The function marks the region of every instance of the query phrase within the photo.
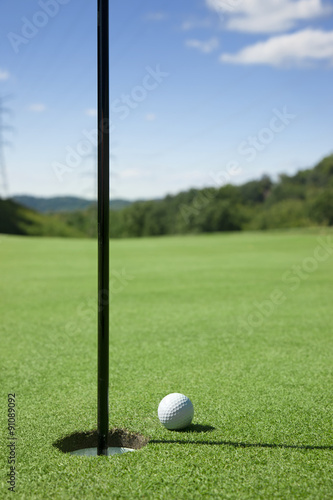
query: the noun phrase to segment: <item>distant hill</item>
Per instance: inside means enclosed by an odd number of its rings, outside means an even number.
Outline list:
[[[92,201],[76,197],[54,197],[50,198],[38,197],[26,195],[13,196],[12,200],[26,207],[42,213],[53,212],[67,211],[76,210],[81,210],[86,208],[93,203]]]
[[[4,200],[0,199],[0,233],[7,234],[39,236],[85,237],[85,233],[80,231],[77,227],[73,227],[65,220],[60,219],[57,214],[42,214],[23,206],[12,200]]]
[[[132,203],[131,201],[120,199],[115,199],[110,201],[110,209],[116,211],[121,210],[126,207],[131,205]]]
[[[57,197],[38,197],[27,195],[19,195],[11,197],[11,199],[23,206],[34,210],[41,213],[48,213],[65,212],[83,210],[96,203],[95,201],[73,196]],[[132,203],[129,201],[120,199],[110,200],[110,210],[120,210]]]

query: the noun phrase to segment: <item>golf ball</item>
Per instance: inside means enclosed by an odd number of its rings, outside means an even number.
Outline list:
[[[164,397],[161,401],[158,408],[158,416],[160,421],[167,429],[172,430],[177,430],[182,429],[188,426],[191,422],[193,418],[194,412],[193,405],[189,398],[182,394],[178,393],[171,393]]]

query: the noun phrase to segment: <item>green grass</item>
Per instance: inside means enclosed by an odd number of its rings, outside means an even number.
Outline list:
[[[17,498],[88,499],[130,498],[175,499],[213,498],[233,499],[252,498],[331,498],[333,489],[332,387],[333,379],[332,302],[333,255],[317,262],[317,270],[305,273],[295,290],[283,277],[295,265],[308,266],[318,244],[319,231],[290,231],[262,234],[250,233],[110,241],[112,278],[110,352],[110,425],[149,435],[151,441],[140,451],[116,457],[75,457],[61,452],[52,445],[56,440],[75,431],[96,429],[96,241],[47,239],[0,236],[1,421],[1,498],[6,496],[7,393],[15,392],[17,401]],[[194,423],[215,428],[208,432],[173,432],[165,430],[156,418],[159,400],[170,392],[183,392],[191,398],[195,409]],[[284,299],[255,328],[240,326],[240,319],[246,320],[255,310],[254,302],[266,301],[277,288]]]

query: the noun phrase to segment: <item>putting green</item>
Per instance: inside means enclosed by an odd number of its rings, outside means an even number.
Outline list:
[[[332,377],[333,352],[332,325],[333,232],[315,230],[119,240],[111,240],[110,425],[150,437],[149,443],[137,452],[110,457],[78,457],[59,451],[52,443],[76,431],[96,429],[97,326],[96,296],[97,280],[97,242],[92,240],[49,239],[0,236],[0,306],[2,411],[1,416],[1,497],[6,497],[9,466],[7,395],[15,392],[15,490],[19,498],[87,499],[132,498],[180,499],[199,498],[330,498],[333,490]],[[158,421],[157,408],[160,400],[169,392],[182,392],[192,400],[195,412],[192,427],[182,432],[167,431]]]

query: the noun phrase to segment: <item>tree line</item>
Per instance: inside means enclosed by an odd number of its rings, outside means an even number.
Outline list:
[[[300,171],[292,176],[281,174],[275,183],[267,174],[260,179],[239,186],[227,185],[216,188],[194,189],[171,196],[166,196],[163,200],[139,202],[133,204],[120,211],[111,213],[110,235],[115,238],[197,233],[250,230],[261,230],[306,227],[319,225],[328,226],[333,225],[333,154],[323,160],[312,169]]]
[[[320,161],[314,168],[300,171],[293,175],[281,174],[276,182],[266,175],[258,180],[251,181],[239,186],[229,184],[224,186],[190,190],[174,195],[169,195],[160,200],[135,202],[119,210],[110,210],[110,238],[119,238],[206,233],[230,231],[278,229],[333,225],[333,154]],[[25,209],[13,201],[0,199],[0,232],[5,233],[50,236],[97,237],[96,203],[86,209],[52,214],[40,214],[31,210]]]

